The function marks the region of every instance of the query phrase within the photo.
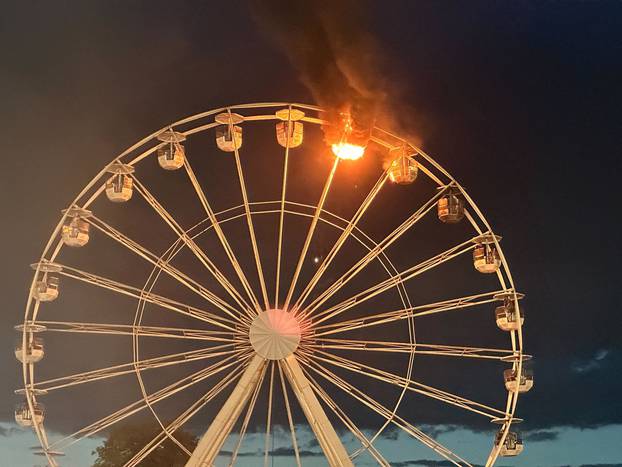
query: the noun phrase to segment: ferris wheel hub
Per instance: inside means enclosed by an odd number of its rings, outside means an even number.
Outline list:
[[[262,312],[254,319],[251,325],[249,335],[251,344],[256,353],[266,359],[271,360],[280,360],[285,358],[292,354],[298,347],[300,340],[301,332],[299,323],[294,314],[280,309],[271,309]]]

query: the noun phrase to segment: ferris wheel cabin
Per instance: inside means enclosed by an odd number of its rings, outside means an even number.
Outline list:
[[[216,115],[215,120],[222,125],[216,128],[216,141],[218,148],[225,152],[234,152],[242,147],[242,127],[237,125],[243,121],[243,117],[241,115],[227,112]]]
[[[283,147],[295,148],[301,145],[303,141],[304,128],[303,124],[300,120],[304,117],[305,113],[297,109],[282,109],[276,112],[276,117],[282,121],[276,124],[276,134],[278,143]]]
[[[417,177],[418,173],[418,166],[414,158],[414,154],[408,154],[407,148],[400,148],[395,152],[399,153],[391,161],[388,170],[389,178],[391,182],[402,185],[407,185],[413,183]]]
[[[58,277],[52,276],[44,276],[40,280],[36,282],[33,291],[33,297],[37,300],[43,302],[47,302],[55,300],[59,294],[59,287],[60,281]]]
[[[499,269],[501,262],[499,253],[494,243],[496,238],[490,234],[485,234],[474,239],[476,246],[473,251],[473,262],[476,270],[481,273],[487,274],[496,273]],[[501,237],[497,237],[496,241],[499,241]]]
[[[521,374],[519,379],[516,369],[506,369],[503,375],[506,389],[510,392],[514,392],[525,393],[529,391],[533,386],[534,380],[533,372],[522,368]]]
[[[55,300],[59,294],[59,286],[60,282],[59,277],[50,275],[50,273],[59,272],[63,269],[56,264],[45,262],[31,264],[31,268],[35,270],[39,269],[39,276],[35,283],[32,292],[33,299],[43,302],[47,302]]]
[[[368,145],[371,139],[374,123],[375,115],[368,112],[361,112],[351,109],[347,111],[339,112],[328,118],[332,123],[327,127],[325,127],[325,139],[331,142],[331,147],[334,155],[343,160],[358,160],[363,156]],[[355,102],[354,107],[358,107]]]
[[[135,169],[131,166],[126,164],[116,163],[112,163],[107,171],[113,175],[106,183],[105,188],[107,198],[113,202],[120,203],[129,201],[131,199],[133,192],[133,180],[130,175]]]
[[[43,359],[45,353],[44,348],[44,342],[42,338],[38,337],[27,338],[27,343],[24,352],[23,340],[19,339],[15,347],[15,355],[18,361],[29,364],[37,363]]]
[[[508,432],[508,433],[502,445],[501,440],[503,436],[503,431],[499,431],[495,438],[495,446],[500,447],[499,452],[499,456],[504,457],[511,457],[519,455],[523,451],[524,447],[523,442],[520,436],[517,432]]]
[[[44,422],[45,414],[45,409],[43,405],[33,401],[33,407],[34,411],[31,412],[27,402],[23,402],[18,404],[15,410],[15,420],[18,425],[22,427],[32,427],[35,423],[39,425]]]
[[[81,247],[87,244],[89,239],[90,224],[85,220],[91,215],[90,211],[78,208],[70,208],[69,210],[65,211],[67,216],[62,227],[61,234],[62,239],[65,245],[73,247]]]
[[[157,138],[165,144],[157,149],[157,155],[159,166],[165,170],[177,170],[183,166],[185,158],[185,151],[182,143],[187,138],[182,133],[176,132],[171,129],[161,133]]]
[[[437,213],[439,220],[445,223],[452,224],[460,222],[464,216],[464,202],[460,195],[458,188],[448,188],[447,193],[440,198],[437,203]]]
[[[514,300],[512,294],[502,296],[498,296],[503,300],[503,304],[495,308],[495,318],[497,326],[504,331],[517,331],[524,323],[524,314],[522,309],[519,305],[517,312]],[[523,296],[519,294],[518,299],[522,298]]]

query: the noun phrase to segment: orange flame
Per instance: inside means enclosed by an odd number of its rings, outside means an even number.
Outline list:
[[[355,160],[359,159],[364,155],[365,147],[360,146],[344,142],[340,143],[336,143],[332,145],[332,150],[334,154],[338,157],[342,159],[351,160]]]

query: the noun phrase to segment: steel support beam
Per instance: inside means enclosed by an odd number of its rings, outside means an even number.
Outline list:
[[[266,360],[262,357],[256,354],[250,362],[233,391],[216,416],[206,433],[204,434],[185,467],[212,467],[216,458],[233,427],[247,403],[260,379]]]
[[[283,360],[286,375],[308,421],[325,455],[330,467],[354,467],[354,465],[349,457],[347,452],[333,427],[327,417],[315,394],[313,389],[303,372],[293,353]]]

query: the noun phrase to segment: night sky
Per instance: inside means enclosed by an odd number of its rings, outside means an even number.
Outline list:
[[[496,2],[492,1],[448,2],[390,1],[369,3],[369,35],[375,39],[391,101],[400,121],[413,125],[405,131],[462,183],[503,239],[503,247],[518,288],[526,294],[525,350],[534,356],[535,388],[518,402],[526,448],[521,458],[504,460],[498,465],[559,466],[622,466],[622,369],[620,275],[620,196],[618,182],[622,141],[622,2]],[[21,322],[31,276],[29,264],[37,258],[64,207],[93,176],[117,154],[147,134],[185,116],[229,104],[272,101],[313,102],[313,98],[284,53],[260,30],[247,3],[134,1],[50,2],[4,2],[0,19],[0,132],[3,141],[2,192],[4,263],[3,272],[2,376],[0,380],[0,466],[30,466],[37,462],[27,448],[37,442],[31,433],[19,431],[13,421],[14,389],[21,385],[21,372],[13,356],[14,325]],[[479,453],[489,450],[491,433],[441,417],[424,419],[426,424],[435,425],[446,441],[461,440]],[[393,462],[397,466],[437,465],[414,452]],[[50,429],[65,433],[75,420],[66,411]],[[406,450],[406,440],[388,438],[381,441]],[[100,440],[85,444],[78,466]],[[265,167],[262,151],[256,152],[258,171]]]

